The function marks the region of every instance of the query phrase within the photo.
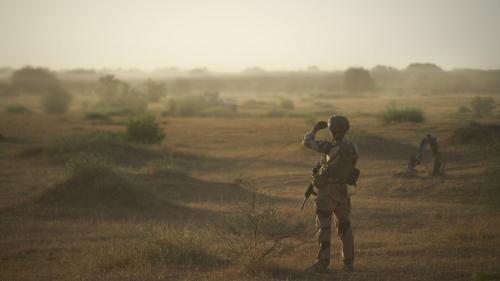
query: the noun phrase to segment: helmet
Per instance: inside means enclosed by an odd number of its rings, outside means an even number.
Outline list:
[[[350,126],[349,122],[347,118],[343,116],[336,116],[334,115],[329,118],[328,123],[328,127],[331,131],[337,135],[343,135],[349,130]]]

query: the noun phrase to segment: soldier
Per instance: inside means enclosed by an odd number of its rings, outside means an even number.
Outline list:
[[[358,157],[358,151],[355,145],[346,138],[345,135],[349,129],[349,122],[347,118],[343,116],[331,116],[328,122],[320,121],[304,137],[302,144],[306,147],[324,155],[320,164],[319,171],[315,175],[324,178],[315,180],[313,175],[313,183],[317,192],[317,196],[315,201],[316,209],[316,216],[317,236],[319,244],[319,248],[315,264],[310,269],[317,272],[327,272],[330,262],[331,227],[332,215],[334,216],[336,230],[341,240],[342,248],[343,270],[348,271],[354,271],[354,243],[353,234],[349,217],[351,209],[350,199],[347,191],[347,187],[346,183],[356,164]],[[328,127],[333,138],[332,141],[315,140],[315,136],[318,131]]]

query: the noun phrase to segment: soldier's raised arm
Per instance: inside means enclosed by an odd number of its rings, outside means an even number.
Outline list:
[[[327,141],[316,140],[316,133],[320,130],[321,130],[328,127],[327,123],[323,121],[319,121],[319,122],[315,124],[313,128],[305,135],[302,141],[302,144],[306,147],[317,152],[327,154],[329,153],[332,147],[331,143]]]

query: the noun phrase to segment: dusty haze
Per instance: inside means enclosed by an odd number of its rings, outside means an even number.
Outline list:
[[[425,0],[421,1],[295,1],[232,1],[226,0],[204,1],[133,1],[129,0],[117,1],[62,1],[58,0],[38,1],[21,0],[17,1],[0,0],[0,32],[2,39],[0,46],[0,65],[14,67],[26,65],[41,65],[56,69],[79,67],[97,68],[106,67],[140,68],[147,70],[168,66],[185,68],[204,67],[220,71],[234,71],[257,65],[270,69],[296,69],[316,65],[324,69],[342,69],[355,65],[369,67],[382,63],[402,67],[413,61],[431,61],[446,68],[467,67],[492,69],[500,67],[500,33],[496,30],[500,23],[500,1],[483,0],[479,1],[450,0],[442,1]]]

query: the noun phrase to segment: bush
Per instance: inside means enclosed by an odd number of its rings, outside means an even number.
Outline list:
[[[458,110],[459,113],[470,113],[471,111],[471,109],[469,107],[465,106],[464,107],[463,105],[459,107]]]
[[[413,107],[398,108],[395,103],[390,103],[386,108],[386,109],[383,113],[382,117],[384,121],[388,123],[393,122],[409,122],[420,123],[425,120],[424,115],[421,109]]]
[[[154,117],[149,115],[141,116],[129,118],[126,126],[127,128],[126,137],[129,141],[142,143],[146,144],[150,144],[159,143],[165,138],[165,134],[159,126]]]
[[[284,98],[280,100],[280,105],[279,103],[280,108],[287,110],[295,109],[294,108],[295,106],[293,101],[290,99]]]
[[[67,160],[66,165],[71,172],[73,176],[77,176],[83,178],[93,178],[109,172],[113,170],[109,160],[103,156],[89,153],[82,153],[71,157]]]
[[[240,105],[247,108],[257,108],[266,106],[271,105],[273,105],[273,103],[252,99],[250,99],[245,101]]]
[[[221,117],[233,116],[237,114],[237,108],[235,105],[226,103],[226,102],[219,98],[218,93],[206,93],[203,95],[195,95],[183,96],[174,98],[169,101],[169,111],[170,115],[181,116],[223,116]]]
[[[471,122],[464,126],[455,129],[451,137],[451,140],[458,143],[469,144],[496,144],[500,143],[500,125],[496,124],[490,124],[488,125],[475,122]]]
[[[146,92],[146,98],[151,102],[157,102],[163,97],[166,95],[166,86],[164,83],[156,82],[150,79],[149,79],[145,82]]]
[[[31,113],[32,111],[27,107],[23,105],[11,105],[6,108],[6,112],[11,113]]]
[[[14,89],[23,93],[34,94],[45,94],[53,92],[55,88],[56,89],[61,88],[60,82],[54,73],[45,68],[35,68],[28,66],[20,69],[14,72],[13,73],[10,80],[11,84]]]
[[[70,103],[72,99],[72,95],[63,89],[62,88],[54,89],[54,90],[43,95],[41,100],[41,104],[44,112],[49,113],[63,113],[67,111],[69,107]]]
[[[96,92],[100,98],[97,106],[107,111],[118,112],[123,115],[142,114],[147,110],[147,102],[143,95],[130,86],[129,84],[116,78],[112,75],[107,75],[99,78]]]
[[[346,91],[352,93],[360,93],[374,91],[375,89],[375,82],[371,76],[369,71],[362,68],[349,68],[344,75],[343,86]]]
[[[298,221],[292,221],[288,214],[278,209],[275,204],[270,202],[266,204],[261,201],[257,193],[253,193],[251,197],[240,205],[232,212],[236,216],[231,220],[227,220],[224,224],[216,228],[215,232],[223,243],[223,254],[228,258],[238,262],[241,265],[243,272],[253,274],[257,273],[267,264],[271,258],[282,256],[293,250],[295,246],[291,241],[297,238],[303,233],[305,228],[304,224]]]
[[[108,121],[111,119],[109,115],[105,113],[101,112],[86,112],[84,116],[85,119],[93,120],[97,120]]]
[[[482,98],[478,96],[476,96],[471,100],[470,104],[473,112],[476,117],[479,117],[490,116],[495,106],[494,99],[491,97],[486,97]]]

